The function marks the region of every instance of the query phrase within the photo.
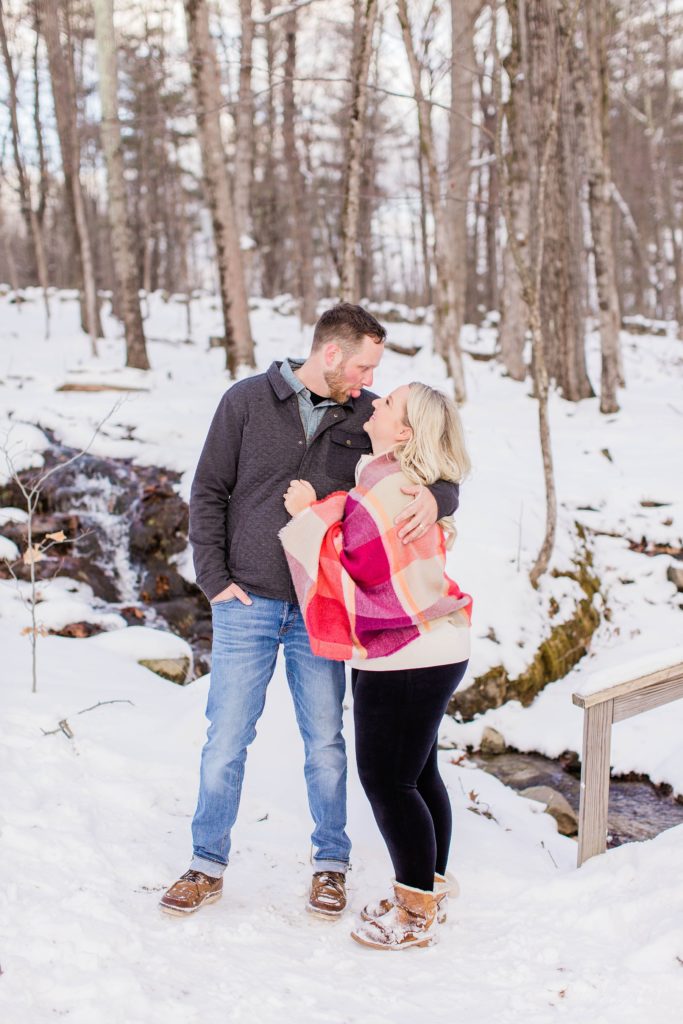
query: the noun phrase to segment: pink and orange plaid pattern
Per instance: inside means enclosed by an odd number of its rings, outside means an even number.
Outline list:
[[[393,520],[411,499],[400,491],[408,482],[394,456],[388,453],[369,461],[362,469],[356,486],[351,492],[335,492],[290,521],[280,534],[314,653],[335,660],[347,660],[354,656],[376,658],[394,653],[428,630],[432,621],[457,613],[471,620],[472,600],[445,573],[445,549],[443,533],[437,523],[418,540],[404,546]]]

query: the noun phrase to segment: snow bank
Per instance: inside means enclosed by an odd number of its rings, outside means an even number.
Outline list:
[[[191,659],[192,653],[190,645],[183,639],[167,631],[143,626],[130,626],[126,628],[97,635],[86,640],[89,645],[135,661],[143,659],[173,659],[185,657]]]
[[[661,670],[683,664],[683,644],[661,650],[654,650],[647,654],[631,660],[623,661],[623,653],[616,651],[611,652],[612,665],[596,671],[588,672],[578,684],[575,691],[582,696],[588,696],[629,681]]]

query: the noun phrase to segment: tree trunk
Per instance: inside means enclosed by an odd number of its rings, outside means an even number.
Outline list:
[[[430,249],[427,224],[429,211],[429,205],[425,175],[425,163],[421,143],[418,139],[418,152],[417,159],[419,175],[420,205],[420,235],[424,273],[424,301],[426,305],[432,305],[434,301],[432,277],[432,257]]]
[[[446,191],[446,208],[448,244],[452,254],[451,258],[455,307],[453,329],[458,340],[465,320],[468,263],[467,254],[467,218],[472,146],[473,83],[476,66],[474,47],[474,26],[482,5],[480,0],[451,0],[452,59],[451,64],[451,96],[449,121],[448,172]],[[476,215],[473,245],[475,255],[477,250],[479,219]],[[475,296],[476,288],[477,259],[476,254],[472,264]]]
[[[485,217],[486,255],[486,268],[487,272],[484,293],[485,306],[487,311],[500,310],[500,297],[498,281],[498,234],[499,212],[498,174],[495,158],[495,138],[497,113],[489,93],[482,96],[485,109],[482,112],[484,127],[486,131],[483,151],[487,158],[487,201]]]
[[[81,328],[89,334],[86,288],[91,288],[94,294],[95,308],[96,338],[105,338],[101,320],[101,302],[97,290],[97,226],[92,215],[94,204],[90,203],[90,217],[88,213],[88,198],[79,176],[78,186],[81,199],[79,216],[83,218],[83,231],[87,241],[88,254],[84,260],[83,273],[84,289],[81,304]],[[73,123],[76,166],[79,170],[82,162],[81,139],[78,126],[79,120],[79,90],[77,82],[72,28],[71,5],[70,0],[65,0],[62,7],[66,34],[66,49],[64,53],[68,85],[69,109],[73,110]]]
[[[377,0],[355,0],[359,36],[356,41],[354,65],[352,72],[352,97],[348,132],[346,177],[342,216],[342,246],[340,296],[343,302],[358,302],[358,225],[360,202],[360,187],[362,171],[362,153],[366,117],[368,78],[372,49],[373,34],[377,12]]]
[[[548,371],[566,400],[577,401],[594,395],[586,370],[585,335],[584,235],[581,202],[583,157],[579,125],[583,118],[583,108],[574,40],[567,41],[566,13],[558,11],[556,25],[549,25],[550,35],[538,41],[540,51],[555,54],[566,49],[567,61],[560,92],[557,140],[549,158],[546,203],[545,247],[543,264],[542,313]],[[546,61],[536,84],[541,91],[551,92],[557,72],[552,61]],[[539,52],[536,64],[543,63]]]
[[[586,5],[583,13],[585,44],[584,72],[587,86],[587,96],[585,116],[590,217],[598,303],[601,346],[601,383],[600,408],[602,413],[613,413],[619,410],[617,394],[619,379],[619,345],[620,315],[612,232],[611,198],[612,194],[609,147],[609,88],[606,37],[607,30],[605,0],[594,0]]]
[[[287,173],[290,218],[296,270],[297,292],[299,303],[300,320],[303,325],[313,325],[316,320],[316,293],[313,260],[313,250],[307,190],[296,142],[296,108],[294,86],[296,70],[297,19],[296,10],[286,16],[284,23],[286,46],[283,93],[283,138],[285,162]]]
[[[450,247],[447,215],[440,193],[441,188],[436,159],[430,109],[423,92],[421,82],[421,70],[413,42],[408,16],[406,0],[398,0],[398,15],[410,68],[417,108],[421,146],[428,175],[428,185],[434,224],[434,259],[436,270],[436,280],[434,292],[434,337],[435,349],[444,359],[453,380],[456,400],[461,403],[466,400],[466,389],[459,338],[461,326],[458,321],[458,300],[455,287],[456,273],[454,263],[458,256]]]
[[[670,0],[665,0],[664,13],[664,24],[662,28],[663,58],[662,63],[664,92],[663,115],[663,130],[658,133],[661,154],[660,165],[662,181],[663,202],[667,220],[673,275],[672,289],[673,293],[672,311],[678,327],[678,337],[683,339],[683,263],[676,211],[673,180],[677,164],[676,140],[676,127],[674,121],[674,106],[677,96],[671,82],[671,45],[670,22],[671,15]]]
[[[522,261],[528,262],[528,240],[530,213],[529,146],[526,129],[528,118],[528,84],[525,80],[523,70],[527,58],[526,25],[520,10],[520,0],[507,0],[508,17],[511,29],[511,49],[505,60],[505,67],[510,83],[510,94],[504,110],[508,131],[509,147],[504,170],[509,187],[512,223],[506,226],[508,232],[513,230]],[[503,254],[503,285],[501,295],[501,318],[499,335],[500,357],[508,375],[515,380],[523,381],[528,373],[524,359],[524,351],[529,319],[528,309],[524,301],[521,280],[513,253],[513,246],[508,235]]]
[[[277,65],[278,50],[274,27],[268,19],[272,8],[272,0],[263,0],[263,7],[266,18],[264,29],[267,76],[267,89],[264,103],[263,154],[262,177],[258,190],[259,204],[254,210],[256,225],[255,235],[257,240],[260,275],[261,293],[269,299],[282,289],[283,273],[283,261],[280,243],[284,231],[280,230],[282,222],[279,181],[277,177],[276,166],[278,130],[275,101],[277,82],[280,77],[280,69]]]
[[[5,224],[3,204],[0,198],[0,235],[7,265],[9,280],[12,289],[16,298],[19,290],[19,282],[12,244]],[[4,169],[0,162],[0,179],[4,174]],[[17,309],[20,313],[22,303],[17,301]]]
[[[101,136],[107,171],[109,220],[111,233],[111,251],[120,299],[120,306],[126,341],[126,366],[145,370],[149,368],[139,300],[137,268],[133,257],[134,249],[128,218],[121,133],[118,117],[117,73],[112,0],[94,0],[95,31],[98,59],[100,101],[102,109]]]
[[[38,216],[32,206],[30,183],[25,167],[21,150],[17,100],[17,80],[11,60],[5,27],[3,4],[0,0],[0,41],[9,87],[9,110],[14,160],[17,177],[21,212],[25,222],[28,237],[31,241],[36,275],[43,295],[45,314],[45,337],[49,338],[50,328],[50,308],[48,296],[48,276],[43,234]]]
[[[613,181],[610,194],[611,201],[619,216],[619,221],[628,240],[631,255],[630,268],[630,282],[631,286],[630,307],[625,307],[623,298],[619,300],[619,308],[623,306],[625,312],[643,312],[646,308],[647,299],[646,294],[649,286],[648,277],[648,263],[643,248],[643,243],[639,228],[628,205]],[[621,287],[620,296],[624,294],[624,270],[622,261],[616,266],[617,274],[617,287]],[[619,246],[613,245],[614,251],[619,251]],[[621,281],[618,273],[621,267]]]
[[[240,366],[255,367],[254,350],[249,321],[248,304],[242,259],[220,124],[221,94],[219,73],[215,49],[210,33],[206,0],[184,0],[190,62],[197,109],[197,123],[205,185],[212,221],[225,333],[227,368],[233,377]]]
[[[252,13],[252,0],[240,0],[241,41],[240,51],[239,89],[236,114],[234,190],[235,218],[239,237],[251,235],[250,208],[250,195],[253,172],[253,140],[254,106],[252,86],[254,23]]]
[[[546,493],[546,525],[544,538],[536,561],[530,573],[530,581],[535,587],[547,569],[554,545],[557,517],[557,504],[548,411],[548,376],[545,364],[545,349],[541,311],[546,212],[546,196],[551,154],[555,147],[562,86],[568,48],[572,39],[580,0],[575,0],[561,52],[553,55],[546,45],[534,55],[541,65],[554,60],[555,72],[550,104],[548,100],[546,67],[537,67],[530,51],[523,63],[523,74],[529,90],[529,101],[526,108],[526,133],[533,147],[531,151],[531,209],[533,213],[529,224],[530,260],[526,260],[514,229],[511,186],[503,156],[501,117],[497,119],[496,154],[500,175],[502,209],[506,224],[509,242],[521,282],[523,297],[528,309],[532,340],[532,370],[539,413],[539,430],[543,462]],[[530,37],[535,47],[550,34],[552,17],[545,0],[528,0],[527,14]],[[497,39],[497,26],[495,17],[492,22],[492,38],[494,58],[494,84],[497,109],[502,111],[502,80]]]
[[[40,15],[38,0],[33,0],[32,4],[34,20],[34,29],[35,35],[33,56],[34,92],[33,124],[38,156],[39,182],[39,196],[36,214],[42,235],[49,188],[47,165],[44,146],[40,102],[40,82],[39,59],[40,27]]]
[[[92,355],[97,356],[97,339],[101,332],[98,309],[95,272],[80,174],[80,155],[76,119],[76,98],[71,86],[71,80],[59,36],[59,0],[42,0],[42,29],[46,44],[65,184],[76,236],[78,240],[79,268],[82,284],[87,330],[90,337]]]

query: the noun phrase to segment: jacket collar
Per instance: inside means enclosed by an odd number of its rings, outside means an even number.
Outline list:
[[[289,398],[295,393],[292,387],[283,376],[281,372],[282,361],[273,361],[266,373],[267,378],[279,400],[283,401]],[[354,408],[354,399],[350,396],[341,407],[352,412]]]

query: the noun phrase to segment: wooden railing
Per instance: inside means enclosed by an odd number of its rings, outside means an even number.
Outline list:
[[[587,694],[573,693],[573,703],[584,710],[583,747],[581,761],[581,779],[579,821],[578,866],[589,858],[606,851],[610,769],[611,730],[612,724],[683,697],[683,661],[672,665]]]

